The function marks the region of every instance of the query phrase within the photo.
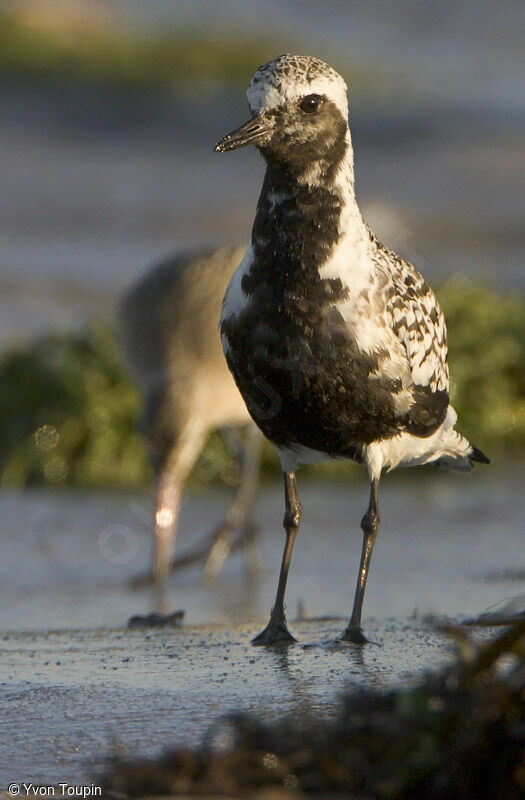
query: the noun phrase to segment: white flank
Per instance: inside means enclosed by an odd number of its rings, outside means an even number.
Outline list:
[[[342,458],[335,458],[324,452],[316,450],[297,444],[286,447],[280,447],[272,443],[281,463],[283,472],[294,472],[298,465],[303,464],[313,464],[328,460],[342,460]]]
[[[254,259],[253,247],[250,243],[240,264],[234,273],[228,286],[223,300],[220,321],[220,326],[225,321],[238,316],[242,311],[249,299],[242,288],[242,282],[243,278],[249,271]]]
[[[373,442],[365,448],[365,462],[371,479],[379,478],[382,469],[386,467],[389,472],[397,466],[406,467],[415,466],[438,462],[441,467],[454,471],[463,472],[472,470],[472,465],[469,458],[472,448],[467,439],[453,429],[457,419],[456,411],[449,405],[445,420],[433,435],[425,438],[413,436],[409,433],[401,433],[389,439]]]

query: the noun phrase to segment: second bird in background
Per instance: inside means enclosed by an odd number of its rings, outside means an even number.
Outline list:
[[[156,479],[156,497],[154,527],[153,577],[157,586],[163,586],[174,564],[175,541],[181,500],[184,484],[203,448],[209,433],[219,428],[248,425],[241,457],[241,476],[234,500],[225,518],[212,533],[203,550],[185,561],[195,560],[200,554],[205,559],[208,573],[218,572],[235,543],[236,538],[254,531],[249,518],[257,482],[260,445],[260,436],[250,419],[244,402],[227,368],[221,347],[218,326],[223,295],[233,273],[243,257],[246,248],[230,247],[207,252],[177,255],[153,267],[126,292],[118,311],[119,336],[132,376],[142,395],[144,403],[140,423],[141,430],[146,440]]]

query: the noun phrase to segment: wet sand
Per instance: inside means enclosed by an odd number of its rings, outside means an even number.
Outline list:
[[[252,626],[192,626],[179,630],[134,631],[118,630],[41,632],[5,635],[0,643],[6,680],[1,685],[3,743],[0,747],[0,787],[15,781],[86,783],[97,778],[111,753],[153,756],[169,745],[197,746],[225,715],[243,710],[271,719],[293,711],[313,710],[318,715],[336,711],[341,691],[362,686],[382,688],[412,682],[425,671],[440,668],[451,655],[451,644],[444,637],[417,621],[395,620],[367,621],[367,632],[376,643],[363,648],[333,641],[345,624],[343,618],[295,623],[293,629],[302,642],[289,648],[269,650],[250,647],[249,640],[257,629]]]
[[[130,615],[148,613],[154,607],[150,589],[130,589],[129,578],[145,570],[149,563],[151,497],[128,494],[30,491],[0,494],[3,559],[0,569],[0,696],[3,736],[0,742],[0,788],[12,781],[74,782],[94,780],[111,752],[153,755],[172,744],[196,745],[216,720],[231,712],[250,710],[266,718],[312,706],[320,714],[334,711],[341,691],[351,686],[388,687],[417,680],[424,671],[438,669],[452,655],[452,645],[425,616],[460,621],[525,592],[522,536],[525,508],[519,464],[508,470],[478,469],[470,476],[455,476],[426,469],[400,479],[385,477],[381,493],[382,524],[371,571],[364,612],[365,631],[376,644],[365,647],[327,644],[343,630],[351,605],[361,544],[359,521],[367,500],[367,483],[353,480],[331,483],[303,479],[299,485],[305,518],[294,554],[287,597],[290,626],[300,643],[281,653],[250,647],[250,639],[263,625],[273,599],[282,545],[282,491],[279,483],[261,489],[255,514],[260,526],[259,547],[263,569],[258,579],[247,573],[241,552],[230,559],[216,584],[204,585],[199,566],[173,576],[169,608],[185,607],[187,624],[181,629],[125,630]],[[184,505],[179,540],[181,554],[201,539],[227,506],[228,492],[217,490],[189,496]],[[299,607],[312,619],[294,621]]]

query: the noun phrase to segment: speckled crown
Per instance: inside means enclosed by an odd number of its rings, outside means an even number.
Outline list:
[[[347,87],[341,75],[323,61],[314,57],[288,54],[283,54],[259,67],[253,77],[247,92],[248,103],[253,112],[278,106],[284,102],[295,100],[303,95],[315,93],[325,95],[335,102],[344,115],[348,114]]]

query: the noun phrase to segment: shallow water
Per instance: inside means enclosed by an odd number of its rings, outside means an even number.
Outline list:
[[[472,474],[455,476],[430,468],[383,478],[380,490],[381,526],[370,575],[364,612],[375,617],[427,614],[473,615],[519,592],[525,506],[519,468],[504,470],[479,466]],[[0,571],[0,630],[29,631],[45,629],[119,627],[132,615],[151,612],[155,601],[149,589],[133,590],[129,580],[149,569],[152,498],[141,494],[44,490],[0,493],[2,552]],[[369,498],[366,483],[352,479],[331,484],[299,477],[299,490],[304,512],[301,530],[295,549],[287,596],[291,616],[300,605],[308,615],[345,615],[350,609],[361,546],[360,520]],[[201,565],[188,568],[173,577],[168,600],[169,609],[185,607],[187,624],[233,624],[263,620],[272,604],[284,538],[282,530],[283,497],[280,484],[262,487],[254,514],[260,530],[257,542],[262,570],[258,581],[247,571],[242,552],[232,556],[219,579],[211,585],[203,582]],[[228,492],[216,490],[186,496],[179,528],[178,554],[182,555],[202,542],[228,507]]]
[[[289,624],[300,642],[282,653],[250,647],[250,639],[263,625],[273,598],[282,545],[282,492],[280,484],[262,487],[254,514],[260,526],[259,547],[264,568],[258,580],[247,574],[241,553],[231,557],[216,585],[204,585],[198,565],[173,578],[169,608],[185,607],[187,624],[181,629],[125,630],[128,617],[153,610],[151,590],[131,590],[128,580],[148,567],[150,497],[127,494],[33,491],[0,494],[0,529],[4,546],[0,572],[0,622],[2,737],[0,744],[0,788],[13,780],[50,782],[91,780],[115,748],[132,753],[154,754],[169,744],[197,744],[212,724],[231,711],[250,710],[266,717],[312,706],[317,714],[335,711],[340,691],[350,686],[371,685],[383,688],[416,680],[425,670],[438,668],[451,656],[451,644],[424,616],[458,620],[479,615],[489,607],[524,593],[523,537],[525,506],[519,464],[510,469],[478,468],[468,477],[421,469],[403,479],[384,477],[380,493],[382,522],[365,601],[364,626],[373,644],[361,649],[351,645],[328,645],[344,628],[354,589],[361,543],[359,520],[367,501],[367,484],[350,480],[331,484],[304,478],[299,484],[305,519],[296,546],[287,595]],[[227,506],[228,493],[216,491],[189,496],[183,507],[178,552],[190,549],[210,529]],[[312,618],[295,621],[297,609]]]

